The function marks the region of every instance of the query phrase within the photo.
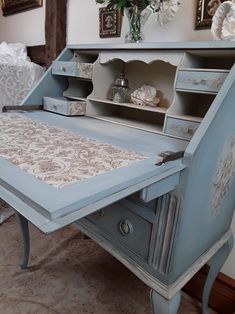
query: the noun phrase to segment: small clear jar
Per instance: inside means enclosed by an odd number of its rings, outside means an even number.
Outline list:
[[[125,78],[125,73],[123,72],[121,72],[119,76],[116,80],[115,83],[111,88],[112,100],[117,103],[126,103],[130,102],[130,97],[131,95],[128,80],[129,79]]]

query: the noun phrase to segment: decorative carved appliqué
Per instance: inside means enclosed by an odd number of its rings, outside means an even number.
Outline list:
[[[235,171],[235,135],[228,144],[226,144],[221,155],[215,175],[215,178],[213,182],[213,189],[211,205],[212,205],[212,211],[214,214],[217,213],[223,204],[224,200],[226,197],[228,193]]]

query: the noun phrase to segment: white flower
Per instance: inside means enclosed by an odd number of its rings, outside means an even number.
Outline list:
[[[159,11],[155,14],[157,14],[157,18],[156,19],[161,26],[169,22],[175,15],[179,8],[180,2],[179,0],[165,0],[165,1],[160,3],[159,6]]]
[[[213,35],[214,39],[219,40],[223,39],[224,40],[235,40],[235,2],[233,1],[225,1],[220,5],[216,11],[215,15],[213,16],[212,23],[211,31]]]

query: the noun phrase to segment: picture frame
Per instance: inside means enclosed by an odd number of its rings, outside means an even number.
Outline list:
[[[105,38],[120,37],[121,31],[121,29],[122,15],[120,11],[112,9],[108,9],[105,7],[99,9],[99,34],[100,38]]]
[[[208,29],[211,27],[213,15],[214,15],[216,10],[221,3],[225,1],[226,0],[197,0],[196,18],[195,27],[196,30],[201,29]]]
[[[3,16],[7,16],[10,15],[24,11],[38,7],[41,7],[43,4],[43,0],[2,0],[2,6]]]

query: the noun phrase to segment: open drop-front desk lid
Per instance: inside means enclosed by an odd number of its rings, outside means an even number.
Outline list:
[[[44,232],[48,233],[58,229],[127,196],[144,189],[157,182],[162,182],[160,190],[155,192],[156,196],[166,193],[174,188],[179,177],[179,173],[185,166],[178,160],[156,165],[157,157],[162,151],[184,151],[188,142],[163,135],[157,134],[87,117],[65,117],[42,111],[33,111],[31,112],[21,112],[1,113],[0,118],[0,137],[1,141],[0,156],[0,197],[13,206],[16,210]],[[163,180],[174,176],[174,180]]]

